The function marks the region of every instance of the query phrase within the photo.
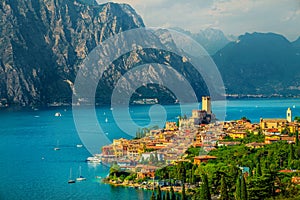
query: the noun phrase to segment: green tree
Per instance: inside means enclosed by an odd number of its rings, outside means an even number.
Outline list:
[[[241,179],[241,188],[240,186],[241,190],[241,200],[247,200],[248,199],[247,188],[244,176],[242,176]]]
[[[299,144],[299,133],[297,129],[295,136],[296,136],[296,142],[295,143],[298,148]]]
[[[168,190],[167,189],[165,196],[165,200],[170,200],[170,195]]]
[[[256,176],[262,176],[262,172],[260,158],[258,157],[256,169]]]
[[[226,176],[222,175],[221,180],[221,188],[220,195],[221,195],[220,199],[223,200],[228,200],[229,198],[228,193],[227,186],[226,182],[225,177]]]
[[[192,170],[191,174],[192,172],[191,183],[194,184],[196,183],[196,179],[195,172],[197,168],[197,167],[198,166],[194,165],[193,165]]]
[[[236,200],[241,200],[241,179],[239,174],[236,181],[235,199]]]
[[[289,144],[289,150],[288,165],[290,167],[292,167],[292,164],[295,158],[294,154],[295,155],[293,144]]]
[[[182,185],[182,187],[181,200],[186,200],[185,186],[184,182]]]
[[[154,191],[152,191],[151,200],[156,200],[155,196]]]
[[[170,200],[176,200],[176,196],[173,188],[171,185],[170,192]]]
[[[180,162],[177,166],[177,176],[178,180],[180,180],[184,183],[185,183],[186,177],[186,170],[184,165],[183,162]]]
[[[160,186],[158,186],[157,190],[157,194],[156,199],[158,200],[162,200],[162,195]]]
[[[120,171],[120,167],[115,163],[110,167],[110,175],[112,175],[116,176],[119,171]]]
[[[201,177],[202,179],[202,183],[200,187],[200,199],[203,200],[211,200],[210,189],[209,190],[208,178],[206,174],[204,172]]]

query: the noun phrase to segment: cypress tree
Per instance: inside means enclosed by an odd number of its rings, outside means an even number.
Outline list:
[[[241,200],[241,182],[240,175],[238,175],[236,183],[235,198],[235,200]]]
[[[171,185],[170,194],[170,200],[176,200],[176,196],[173,188]]]
[[[299,133],[297,129],[295,136],[296,136],[296,142],[295,143],[297,147],[299,144]]]
[[[181,200],[186,200],[185,188],[185,184],[183,183],[182,187]]]
[[[156,200],[155,196],[154,191],[152,191],[151,200]]]
[[[167,191],[165,196],[165,200],[170,200],[170,198],[169,191]]]
[[[210,190],[209,188],[207,175],[206,174],[202,174],[202,184],[200,188],[200,199],[203,200],[211,200]]]
[[[226,181],[224,175],[222,175],[221,180],[221,195],[220,199],[223,200],[228,200],[229,198],[228,194]]]
[[[245,179],[243,175],[241,178],[241,200],[247,200],[248,198],[247,189]]]
[[[256,176],[262,176],[262,172],[261,167],[260,158],[258,158],[258,161],[256,169]]]
[[[162,200],[162,198],[161,189],[159,185],[157,191],[157,195],[156,199],[158,200]]]
[[[294,153],[295,155],[294,151],[293,144],[290,144],[289,147],[289,153],[288,162],[288,166],[292,168],[292,165],[293,161],[295,158]]]
[[[195,173],[195,171],[197,167],[195,164],[192,168],[192,181],[191,179],[192,184],[195,184],[196,180]]]

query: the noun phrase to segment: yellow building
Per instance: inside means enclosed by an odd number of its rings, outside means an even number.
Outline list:
[[[121,145],[113,145],[113,148],[115,157],[122,157],[124,155],[123,152],[123,146]]]
[[[277,118],[271,119],[260,119],[260,126],[263,131],[264,132],[265,132],[269,129],[278,129],[278,132],[281,133],[284,129],[288,129],[290,133],[295,133],[299,125],[292,123],[292,112],[290,108],[288,108],[286,112],[286,119],[282,118],[276,119]]]
[[[166,122],[165,126],[165,130],[169,131],[173,131],[178,130],[178,128],[176,122]]]
[[[279,135],[267,135],[265,138],[265,144],[269,144],[279,141],[281,139]]]
[[[242,139],[246,137],[247,135],[247,133],[245,132],[229,132],[228,134],[231,138],[236,139]]]
[[[285,119],[262,119],[261,117],[260,121],[260,125],[261,129],[265,132],[266,131],[269,129],[278,129],[278,132],[280,132],[287,126],[285,125],[289,122]]]
[[[296,132],[299,128],[299,123],[291,122],[292,123],[288,123],[287,127],[290,133],[296,133]]]
[[[208,115],[209,114],[212,114],[211,107],[211,100],[209,96],[203,96],[202,99],[202,110],[206,111]]]

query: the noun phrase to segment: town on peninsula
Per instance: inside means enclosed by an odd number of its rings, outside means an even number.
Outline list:
[[[269,199],[295,199],[300,193],[300,151],[299,142],[300,118],[292,116],[291,108],[286,109],[286,118],[273,118],[269,119],[261,118],[259,123],[253,123],[245,117],[231,121],[218,121],[212,112],[211,101],[210,97],[202,97],[202,110],[192,110],[192,117],[180,116],[177,122],[166,122],[165,127],[161,129],[157,127],[144,128],[136,131],[136,137],[130,140],[122,138],[113,140],[112,144],[102,147],[102,153],[94,155],[101,163],[110,165],[110,174],[101,181],[116,186],[133,187],[143,189],[153,190],[151,199]]]

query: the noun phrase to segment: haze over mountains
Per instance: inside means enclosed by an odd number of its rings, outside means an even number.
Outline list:
[[[72,87],[78,70],[78,66],[90,51],[106,39],[120,32],[144,26],[143,20],[129,5],[109,3],[98,6],[95,0],[86,1],[56,0],[3,0],[0,5],[0,42],[0,106],[5,104],[26,106],[41,105],[47,105],[55,103],[70,103],[72,96]],[[220,30],[208,29],[197,34],[193,34],[186,31],[180,30],[202,44],[212,56],[222,75],[228,94],[262,94],[268,96],[279,94],[286,96],[299,93],[300,85],[299,81],[300,73],[300,38],[294,42],[290,42],[283,36],[271,33],[260,33],[246,34],[239,37],[237,41],[229,41]],[[137,60],[128,68],[145,63],[166,63],[177,68],[192,84],[198,96],[207,95],[207,89],[200,76],[179,58],[167,52],[142,50],[124,56],[114,63],[107,72],[103,82],[99,83],[97,95],[100,105],[109,103],[111,93],[114,85],[123,73],[117,73],[128,69],[124,65],[129,60]],[[145,97],[150,98],[158,96],[161,103],[172,103],[176,98],[172,92],[162,86],[148,85],[135,93],[133,98]],[[162,69],[148,73],[149,77],[141,80],[148,80],[160,73]],[[153,38],[157,42],[163,45],[166,38]]]
[[[227,93],[234,94],[262,94],[267,96],[274,95],[285,95],[283,96],[295,95],[299,93],[300,61],[300,56],[299,39],[293,42],[289,42],[286,38],[281,35],[270,33],[247,33],[239,37],[237,41],[228,44],[214,55],[213,58],[221,73],[227,89]]]
[[[221,30],[210,28],[206,28],[208,29],[201,30],[197,33],[192,33],[183,29],[177,27],[172,29],[176,30],[189,36],[202,45],[209,54],[209,55],[213,55],[219,50],[226,46],[230,41]],[[234,40],[236,39],[235,37]]]

